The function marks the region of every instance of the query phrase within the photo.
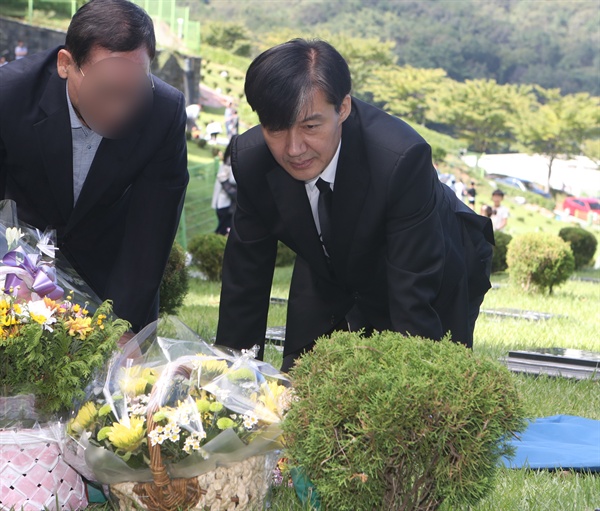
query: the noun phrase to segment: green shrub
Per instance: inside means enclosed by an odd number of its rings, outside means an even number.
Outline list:
[[[278,244],[276,260],[275,265],[277,267],[283,267],[292,265],[295,261],[296,256],[295,252],[282,242],[279,240]]]
[[[410,510],[436,509],[444,500],[455,510],[477,502],[491,491],[500,456],[512,453],[507,443],[511,432],[524,429],[521,400],[513,379],[508,370],[495,361],[478,356],[463,346],[446,340],[437,342],[386,331],[365,339],[356,333],[337,332],[329,339],[320,339],[313,350],[302,357],[291,372],[296,395],[283,424],[288,453],[292,464],[300,465],[315,485],[325,510],[335,511]]]
[[[189,242],[188,249],[192,256],[193,262],[206,276],[210,281],[220,281],[222,269],[224,252],[227,240],[225,236],[212,233],[197,236]]]
[[[508,246],[513,237],[506,233],[499,231],[494,232],[495,243],[492,261],[492,273],[501,272],[507,269],[507,263],[506,259]]]
[[[534,232],[518,236],[512,240],[508,247],[507,256],[508,269],[511,281],[527,291],[538,291],[543,292],[547,289],[550,295],[554,286],[564,283],[574,271],[574,258],[569,244],[556,235],[539,232]]]
[[[589,264],[594,256],[598,243],[596,237],[590,232],[580,227],[571,226],[562,228],[559,233],[559,236],[570,245],[572,251],[574,256],[575,268],[579,269]]]
[[[160,299],[159,310],[161,314],[175,314],[182,305],[189,290],[189,276],[186,264],[186,254],[182,246],[175,242],[171,251],[163,277],[160,288]]]

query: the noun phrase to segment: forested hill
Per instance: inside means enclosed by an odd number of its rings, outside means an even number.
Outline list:
[[[560,88],[564,94],[583,91],[600,96],[600,3],[595,0],[383,0],[187,0],[194,17],[201,20],[210,33],[211,26],[220,21],[237,27],[248,42],[239,46],[239,52],[251,56],[261,49],[261,43],[278,31],[305,37],[317,36],[328,33],[355,38],[378,38],[392,43],[397,65],[444,69],[450,77],[460,81],[473,78],[493,78],[499,83],[535,83],[547,88]]]

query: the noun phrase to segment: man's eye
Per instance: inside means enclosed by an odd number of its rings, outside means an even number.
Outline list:
[[[311,124],[309,125],[305,125],[305,128],[309,130],[313,130],[319,126],[320,125],[315,124]]]

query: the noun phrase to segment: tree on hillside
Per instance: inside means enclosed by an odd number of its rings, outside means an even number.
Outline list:
[[[449,81],[446,87],[441,87],[437,93],[432,108],[432,120],[447,125],[450,130],[467,144],[469,149],[480,154],[509,146],[512,135],[512,120],[517,111],[529,108],[529,103],[533,102],[532,88],[528,86],[498,85],[494,80],[469,80],[464,83]]]
[[[347,36],[343,34],[332,34],[328,36],[322,38],[327,40],[338,50],[348,63],[352,75],[353,93],[359,97],[364,98],[363,94],[366,89],[366,85],[369,79],[377,69],[395,64],[396,58],[393,52],[394,47],[394,43],[390,41],[383,42],[376,38],[361,39]]]
[[[375,101],[382,104],[384,109],[388,112],[414,122],[424,125],[427,120],[431,101],[430,96],[441,87],[448,87],[448,81],[445,70],[439,69],[418,69],[410,66],[396,67],[386,66],[375,70],[367,80],[366,87],[371,93]]]
[[[560,157],[569,157],[583,153],[583,145],[586,141],[597,139],[600,135],[600,98],[584,93],[562,96],[559,89],[544,90],[538,87],[537,91],[540,96],[540,103],[532,103],[532,108],[519,113],[514,129],[518,143],[529,153],[545,155],[548,159],[548,171],[545,189],[550,190],[550,180],[554,161]]]

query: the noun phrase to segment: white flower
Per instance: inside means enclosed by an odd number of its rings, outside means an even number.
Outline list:
[[[54,311],[45,304],[44,300],[35,300],[37,301],[32,301],[27,304],[27,312],[31,320],[40,324],[44,326],[45,329],[52,331],[52,327],[48,326],[56,322],[56,318],[53,315]]]
[[[244,415],[244,419],[243,424],[245,428],[249,430],[253,428],[258,422],[258,420],[253,416],[249,414],[248,415]]]
[[[8,245],[9,250],[17,246],[18,242],[24,235],[20,228],[14,227],[10,227],[6,229],[5,235]]]

